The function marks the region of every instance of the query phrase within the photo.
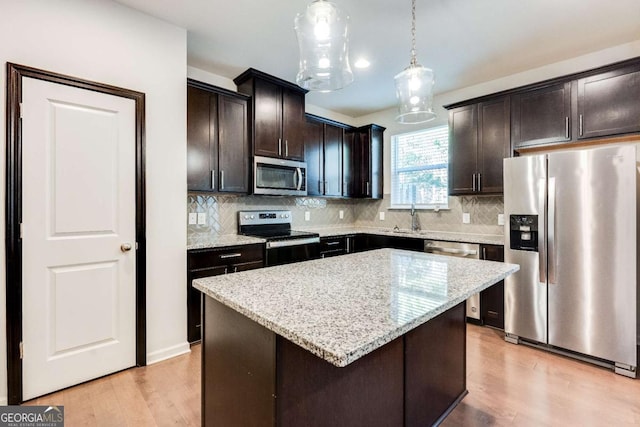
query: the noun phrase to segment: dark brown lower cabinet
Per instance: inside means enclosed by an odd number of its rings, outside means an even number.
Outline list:
[[[461,303],[424,324],[344,367],[336,367],[211,298],[205,295],[202,358],[202,426],[283,426],[427,426],[437,424],[466,396],[466,345],[465,304]]]
[[[201,340],[201,307],[202,293],[191,286],[192,280],[200,278],[244,271],[264,267],[264,244],[251,244],[245,245],[207,249],[191,250],[187,251],[187,326],[188,342],[193,343]]]
[[[504,329],[504,281],[501,281],[481,292],[480,299],[481,323],[485,325],[501,329]],[[481,245],[481,259],[493,261],[504,261],[504,247],[497,245]]]

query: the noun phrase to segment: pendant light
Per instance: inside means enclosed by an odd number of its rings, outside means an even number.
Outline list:
[[[306,11],[297,15],[295,19],[295,26],[300,52],[299,70],[296,81],[299,86],[311,91],[327,92],[339,89],[353,82],[353,74],[349,64],[348,51],[348,15],[338,9],[334,3],[324,0],[316,0],[307,6]]]
[[[401,72],[395,76],[396,93],[398,100],[399,115],[395,117],[397,122],[408,124],[422,123],[432,120],[436,117],[432,105],[433,96],[434,74],[432,70],[422,66],[417,63],[415,46],[416,8],[416,0],[412,0],[412,26],[411,33],[412,37],[411,60],[410,65]]]

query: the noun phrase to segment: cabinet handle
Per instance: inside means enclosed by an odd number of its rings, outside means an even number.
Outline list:
[[[282,156],[282,140],[280,137],[278,140],[278,156]]]
[[[472,191],[475,192],[476,190],[476,173],[473,173],[472,176]]]
[[[485,260],[487,259],[486,252],[486,247],[483,247],[482,250],[482,259]]]
[[[288,157],[289,156],[288,151],[288,140],[285,140],[285,157]]]
[[[329,242],[325,243],[328,245],[326,246],[332,246],[341,244],[340,243],[340,241],[332,241],[334,242]]]
[[[350,242],[351,238],[349,237],[347,237],[346,240],[346,253],[350,253]]]
[[[222,169],[220,172],[220,190],[223,190],[224,188],[224,172]]]
[[[343,182],[343,195],[347,195],[348,194],[347,183],[345,182]]]
[[[482,188],[481,175],[481,173],[477,173],[477,191],[480,192]]]
[[[490,310],[488,310],[487,314],[493,317],[497,317],[498,316],[498,312]]]
[[[215,170],[212,170],[211,173],[211,187],[214,191],[215,189]]]
[[[241,257],[243,255],[240,253],[232,253],[230,254],[223,254],[219,255],[220,260],[221,259],[225,259]]]
[[[565,138],[568,139],[569,139],[569,118],[567,115],[565,118]]]
[[[581,113],[579,116],[579,135],[582,136],[583,136],[583,116]]]
[[[233,271],[235,274],[238,270],[238,267],[236,266],[234,266]]]
[[[366,195],[369,196],[370,194],[370,182],[367,182],[366,185]]]
[[[224,272],[225,276],[228,272],[228,267],[225,267]]]

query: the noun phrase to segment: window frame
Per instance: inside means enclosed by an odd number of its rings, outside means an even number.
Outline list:
[[[447,129],[447,151],[450,149],[448,136],[449,126],[446,124],[435,126],[414,131],[396,134],[391,136],[391,145],[390,149],[391,153],[390,175],[391,181],[390,197],[391,195],[389,210],[395,209],[402,210],[411,209],[412,203],[394,203],[394,193],[395,187],[394,182],[398,176],[398,172],[396,167],[397,147],[397,142],[398,138],[433,131],[439,131],[443,129]],[[416,166],[401,169],[401,172],[424,171],[440,169],[444,169],[447,174],[447,182],[449,178],[449,170],[450,156],[447,156],[447,162],[434,165]],[[422,210],[432,210],[436,212],[440,210],[449,210],[450,198],[447,187],[446,203],[442,204],[415,204],[414,208]]]

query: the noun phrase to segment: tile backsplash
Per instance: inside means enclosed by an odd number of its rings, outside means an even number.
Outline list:
[[[224,195],[214,195],[207,193],[188,193],[187,202],[188,213],[206,213],[205,225],[188,225],[188,239],[201,238],[206,235],[214,238],[218,235],[237,233],[237,210],[285,209],[293,212],[293,228],[316,227],[337,227],[346,226],[390,228],[397,226],[405,229],[410,228],[411,220],[408,210],[390,210],[390,195],[385,195],[383,200],[343,199],[331,199],[308,197],[240,196]],[[498,214],[504,211],[502,196],[450,197],[449,209],[436,212],[429,210],[417,210],[419,226],[424,230],[461,232],[487,234],[503,234],[503,227],[498,225]],[[462,213],[470,213],[470,224],[462,224]],[[379,212],[385,212],[385,221],[379,220]],[[310,220],[306,222],[303,214],[310,211]],[[344,213],[340,220],[340,211]]]

